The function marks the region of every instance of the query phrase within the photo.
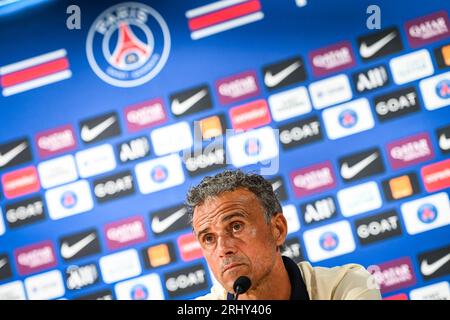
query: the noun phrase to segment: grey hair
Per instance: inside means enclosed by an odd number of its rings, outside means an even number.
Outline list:
[[[282,211],[281,205],[277,197],[272,188],[272,184],[259,174],[253,173],[245,173],[240,170],[226,170],[213,176],[205,176],[198,185],[190,188],[187,194],[185,205],[187,209],[190,222],[192,223],[193,216],[195,207],[201,205],[209,198],[218,196],[225,192],[233,191],[239,188],[243,188],[255,194],[264,209],[264,216],[267,223],[269,223],[272,216],[277,213]]]

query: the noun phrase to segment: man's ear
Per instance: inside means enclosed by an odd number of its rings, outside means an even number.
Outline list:
[[[284,244],[286,238],[287,232],[287,221],[282,212],[279,212],[272,216],[272,233],[274,237],[275,242],[278,247]]]

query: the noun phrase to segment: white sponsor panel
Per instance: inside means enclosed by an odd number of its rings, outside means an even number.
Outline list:
[[[413,235],[447,225],[450,225],[450,207],[448,194],[446,192],[442,192],[404,203],[401,206],[401,210],[406,229],[409,234]]]
[[[389,63],[390,65],[392,75],[395,83],[399,85],[414,81],[431,75],[434,73],[434,68],[432,62],[431,57],[429,53],[425,48],[421,50],[410,53],[391,59]]]
[[[348,217],[356,215],[380,208],[382,205],[382,200],[380,192],[376,182],[371,181],[366,183],[354,186],[348,188],[342,189],[338,191],[337,196],[338,200],[341,210],[343,216]]]
[[[180,151],[185,149],[189,149],[193,144],[193,140],[190,125],[186,122],[180,122],[175,124],[156,129],[151,132],[151,139],[155,154],[159,156]]]
[[[450,300],[450,286],[447,281],[444,281],[416,289],[410,291],[410,299],[413,300]]]
[[[287,205],[282,207],[283,213],[287,221],[288,230],[287,232],[288,234],[296,232],[300,229],[300,224],[298,216],[296,207],[293,205]]]
[[[138,252],[134,249],[131,249],[124,251],[101,257],[99,263],[102,276],[104,282],[108,284],[120,281],[122,280],[140,275],[142,271],[142,268],[139,259]]]
[[[182,184],[185,180],[180,157],[176,154],[172,154],[167,156],[143,162],[136,165],[135,170],[139,188],[141,193],[146,194],[158,191],[178,185]]]
[[[26,300],[25,290],[22,281],[18,280],[16,281],[15,281],[0,285],[0,300]]]
[[[115,285],[115,290],[117,300],[163,300],[164,296],[161,282],[160,278],[156,273],[152,273],[147,275],[119,283]]]
[[[89,177],[110,171],[116,169],[116,162],[114,154],[113,147],[109,144],[105,144],[96,147],[87,149],[76,153],[75,155],[80,177],[84,178]]]
[[[3,218],[3,214],[1,208],[0,209],[0,236],[4,234],[5,232],[5,227]]]
[[[304,232],[303,237],[306,249],[309,257],[309,261],[314,262],[320,261],[352,252],[355,250],[355,244],[352,232],[351,227],[348,221],[341,221],[317,228],[308,230]]]
[[[231,163],[228,160],[236,167],[241,167],[272,159],[278,156],[279,150],[278,140],[275,136],[273,128],[267,126],[262,128],[235,135],[228,138],[227,145],[228,150],[227,155],[227,163]]]
[[[268,100],[272,116],[275,121],[281,121],[304,114],[309,113],[312,109],[307,90],[305,87],[300,87],[274,94],[269,97]]]
[[[440,108],[445,107],[450,105],[450,72],[446,72],[437,76],[431,77],[427,79],[420,81],[419,84],[422,95],[425,105],[426,109],[430,110],[434,110]]]
[[[329,106],[348,101],[353,97],[351,86],[348,78],[344,73],[339,75],[335,76],[311,83],[309,86],[310,95],[315,109],[322,109]]]
[[[25,286],[29,300],[47,300],[59,298],[65,294],[64,282],[60,270],[53,270],[48,272],[29,277],[25,279]]]
[[[365,98],[361,98],[335,107],[324,110],[322,115],[328,137],[333,140],[374,128],[374,121],[368,100]]]
[[[79,180],[77,182],[52,189],[46,191],[45,196],[49,215],[51,219],[55,220],[63,218],[88,211],[93,208],[93,199],[90,190],[89,183],[85,180]]]
[[[45,161],[38,164],[38,170],[42,188],[47,189],[60,185],[74,181],[78,178],[78,175],[74,158],[72,155],[68,155],[50,160]]]

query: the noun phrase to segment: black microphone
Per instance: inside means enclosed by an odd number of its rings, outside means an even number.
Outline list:
[[[239,295],[245,293],[251,286],[251,281],[248,277],[244,276],[239,276],[241,277],[237,278],[233,285],[233,289],[235,293],[234,300],[237,300]]]

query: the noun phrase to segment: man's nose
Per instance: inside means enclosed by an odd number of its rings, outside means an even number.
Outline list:
[[[227,236],[219,236],[218,240],[218,244],[217,248],[219,256],[222,257],[234,254],[236,253],[236,249],[234,244],[234,240],[231,237]]]

